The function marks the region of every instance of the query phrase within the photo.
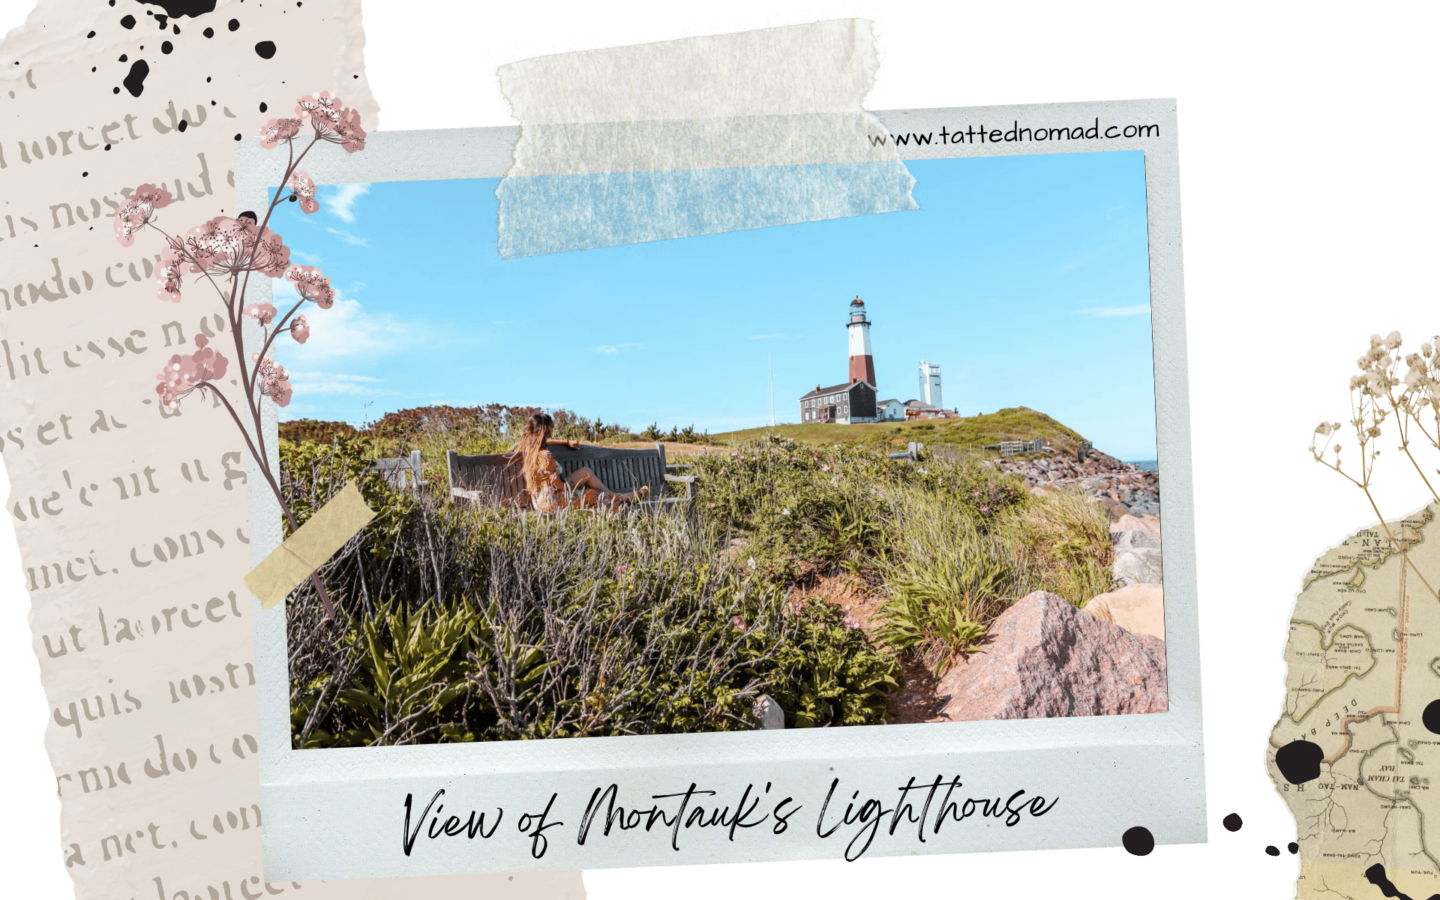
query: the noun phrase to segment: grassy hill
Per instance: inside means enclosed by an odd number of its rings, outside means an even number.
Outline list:
[[[1029,440],[1040,436],[1062,452],[1073,452],[1083,436],[1045,414],[1025,407],[1013,407],[992,413],[960,418],[844,425],[828,424],[785,424],[710,435],[713,445],[735,443],[771,432],[783,434],[802,442],[859,446],[903,445],[907,441],[921,441],[929,448],[979,451],[982,446],[1010,440]]]

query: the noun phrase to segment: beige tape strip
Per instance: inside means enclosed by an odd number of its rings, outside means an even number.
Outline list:
[[[352,481],[327,503],[291,536],[256,566],[244,579],[245,584],[261,602],[262,609],[269,609],[280,603],[303,581],[377,515],[368,506]]]

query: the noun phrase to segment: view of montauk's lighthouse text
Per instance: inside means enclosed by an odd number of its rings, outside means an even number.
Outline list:
[[[328,280],[332,305],[311,311],[304,339],[275,343],[275,377],[286,385],[270,445],[299,527],[342,489],[356,489],[375,516],[274,611],[255,616],[267,875],[326,878],[1001,849],[1005,847],[1118,845],[1125,830],[1142,825],[1162,844],[1204,837],[1191,548],[1161,537],[1190,527],[1184,417],[1184,369],[1159,351],[1182,328],[1172,104],[1082,104],[1073,114],[1162,122],[1162,133],[1077,152],[963,144],[904,159],[919,209],[502,259],[491,230],[512,130],[372,136],[365,152],[316,177],[318,209],[281,202],[271,221]],[[242,148],[236,162],[241,204],[259,205],[274,187],[267,157]],[[988,110],[877,113],[888,127],[937,128]],[[304,285],[280,278],[268,284],[276,309],[293,307]],[[424,162],[452,152],[476,161],[437,179]],[[1069,107],[995,111],[1060,124]],[[273,496],[252,493],[252,520],[274,516]],[[1169,796],[1142,816],[1120,796]],[[251,537],[259,560],[290,530]],[[1094,760],[1076,780],[1075,752]]]

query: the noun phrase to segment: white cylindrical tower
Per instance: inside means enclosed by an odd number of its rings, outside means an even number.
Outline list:
[[[920,400],[936,408],[943,408],[941,388],[941,373],[939,364],[929,364],[922,359],[919,369],[919,380]]]
[[[864,302],[857,295],[850,305],[850,314],[847,326],[849,337],[849,383],[864,381],[875,387],[875,373],[869,331],[871,323],[867,319]]]

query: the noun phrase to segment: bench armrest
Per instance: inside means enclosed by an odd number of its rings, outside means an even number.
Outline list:
[[[681,484],[685,484],[685,495],[687,499],[694,499],[697,490],[696,486],[699,479],[698,476],[682,476],[672,475],[667,473],[663,476],[666,483]]]

